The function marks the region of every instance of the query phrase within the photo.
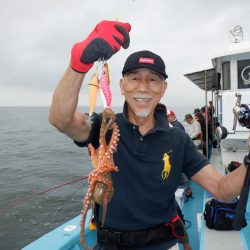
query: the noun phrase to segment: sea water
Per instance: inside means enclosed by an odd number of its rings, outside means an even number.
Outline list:
[[[49,107],[0,107],[0,250],[18,250],[48,232],[70,219],[78,215],[82,209],[82,203],[83,197],[87,189],[87,179],[76,181],[81,177],[86,177],[91,169],[91,162],[86,148],[80,148],[75,145],[72,140],[65,135],[59,132],[49,124],[48,119]],[[186,113],[192,113],[193,108],[189,107],[182,108],[176,107],[174,110],[179,120],[182,121]],[[79,108],[81,112],[86,112],[88,108]],[[113,109],[118,112],[122,110],[122,108],[117,107]]]

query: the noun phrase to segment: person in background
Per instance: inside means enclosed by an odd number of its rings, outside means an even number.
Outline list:
[[[180,186],[185,187],[185,195],[187,198],[192,198],[192,191],[190,187],[190,181],[187,176],[183,173],[182,173],[180,181]],[[176,127],[184,131],[185,131],[185,129],[181,122],[178,121],[175,114],[172,110],[167,110],[167,117],[170,124],[174,127]],[[187,233],[185,229],[185,239],[178,241],[183,244],[183,249],[186,250],[192,250],[191,246],[189,242],[189,238]],[[177,208],[178,214],[184,223],[185,223],[184,216],[178,204],[177,203]]]
[[[202,114],[205,118],[206,114],[206,106],[204,106],[200,108],[201,115]]]
[[[200,123],[201,130],[202,136],[203,141],[206,141],[206,124],[204,116],[202,115],[200,111],[196,111],[195,113],[194,111],[194,117],[196,121]]]
[[[212,127],[210,122],[212,122],[209,119],[208,124],[208,153],[207,155],[206,144],[207,139],[206,136],[206,116],[204,117],[200,112],[196,112],[194,115],[196,121],[200,123],[202,134],[202,151],[203,155],[207,156],[208,160],[212,159],[211,158],[213,145],[213,138]]]
[[[192,139],[195,146],[198,147],[199,144],[200,146],[201,141],[200,137],[202,133],[200,123],[195,120],[191,114],[186,114],[185,116],[185,120],[188,125],[187,128],[187,132],[191,139]]]
[[[206,125],[204,116],[202,115],[200,111],[196,110],[195,114],[194,112],[194,117],[196,121],[200,123],[201,130],[201,134],[199,138],[201,139],[201,143],[200,145],[202,146],[198,146],[199,150],[203,150],[203,147],[206,142]]]
[[[172,126],[177,127],[183,130],[184,132],[185,130],[185,129],[181,122],[178,121],[175,114],[172,110],[167,110],[167,117],[169,122]]]
[[[114,193],[109,203],[104,224],[102,226],[102,207],[96,216],[97,228],[97,244],[93,249],[98,250],[122,249],[151,250],[163,250],[170,249],[177,244],[178,239],[183,236],[182,223],[177,213],[175,194],[182,172],[204,188],[216,198],[229,203],[240,194],[246,175],[246,167],[243,163],[239,168],[227,175],[221,175],[203,155],[199,153],[193,142],[185,132],[178,128],[170,127],[166,115],[166,111],[158,106],[167,89],[168,84],[165,64],[162,58],[157,54],[147,50],[142,50],[130,54],[124,64],[119,85],[121,93],[125,100],[123,112],[116,114],[115,121],[120,131],[119,143],[112,157],[115,165],[119,168],[119,172],[111,174],[114,188]],[[100,128],[102,121],[102,114],[95,114],[90,126],[88,117],[77,109],[80,92],[85,76],[99,59],[107,60],[119,51],[121,47],[128,48],[130,39],[129,35],[131,24],[106,20],[97,24],[90,34],[82,41],[75,44],[71,51],[71,60],[64,74],[56,87],[52,100],[49,117],[50,123],[73,140],[75,144],[81,147],[86,147],[91,143],[95,148],[99,147]],[[111,134],[108,130],[107,141]]]
[[[211,101],[209,101],[208,112],[210,115],[212,119],[214,114],[215,113],[215,109],[213,105],[213,102]]]

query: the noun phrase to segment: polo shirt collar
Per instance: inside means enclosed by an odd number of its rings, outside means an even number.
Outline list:
[[[166,131],[170,129],[169,123],[166,114],[166,109],[165,105],[161,104],[158,104],[155,109],[154,115],[156,120],[156,122],[154,127],[151,131],[151,132],[158,131]],[[123,108],[123,116],[126,121],[132,125],[135,126],[135,125],[131,123],[128,119],[128,105],[126,101],[125,102]]]

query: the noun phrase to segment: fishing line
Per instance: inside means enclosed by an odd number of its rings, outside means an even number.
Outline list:
[[[52,223],[57,223],[59,217],[57,216],[60,216],[60,210],[62,209],[60,204],[65,204],[69,202],[70,198],[80,190],[83,190],[84,186],[85,186],[89,183],[87,182],[82,182],[84,183],[80,183],[80,185],[74,188],[73,192],[72,192],[66,196],[66,195],[63,196],[63,200],[61,200],[61,202],[55,210],[51,215],[52,221],[51,219],[50,223],[54,224]],[[64,218],[65,220],[65,216],[64,214]]]
[[[88,183],[89,182],[84,182],[82,183],[73,190],[73,192],[66,196],[64,196],[64,201],[67,201],[69,199],[76,193],[80,190],[83,190],[86,185],[87,187]]]
[[[27,196],[22,199],[14,201],[13,203],[0,210],[0,213],[2,213],[6,211],[7,210],[11,209],[28,201],[35,197],[43,194],[56,189],[63,187],[68,185],[88,178],[88,176],[84,176],[79,178],[78,178],[55,186],[53,186],[42,191],[31,195],[29,196]]]

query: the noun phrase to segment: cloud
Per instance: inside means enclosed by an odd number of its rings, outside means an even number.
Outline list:
[[[186,79],[183,74],[212,67],[211,59],[214,54],[220,54],[228,46],[228,31],[236,24],[242,25],[245,33],[250,29],[249,18],[249,0],[237,1],[230,0],[214,1],[182,0],[178,1],[160,0],[151,1],[135,0],[128,1],[106,0],[105,2],[80,0],[69,1],[65,0],[58,1],[44,0],[33,1],[29,0],[18,1],[10,0],[4,4],[0,10],[0,26],[2,34],[0,42],[0,63],[1,67],[0,76],[0,105],[11,105],[15,106],[28,105],[50,105],[51,98],[54,90],[70,61],[70,50],[74,43],[85,38],[99,21],[105,19],[127,21],[132,24],[131,37],[131,46],[126,50],[122,50],[111,58],[109,62],[114,105],[122,105],[123,100],[119,93],[119,81],[123,64],[128,55],[137,50],[148,49],[160,54],[165,61],[169,78],[169,85],[167,93],[162,101],[168,105],[179,106],[184,105],[195,99],[200,107],[204,101],[203,92]],[[82,91],[82,95],[80,99],[82,105],[88,105],[87,83],[90,79],[91,71],[86,78]],[[246,40],[250,34],[244,34]],[[100,106],[101,101],[97,101]]]

